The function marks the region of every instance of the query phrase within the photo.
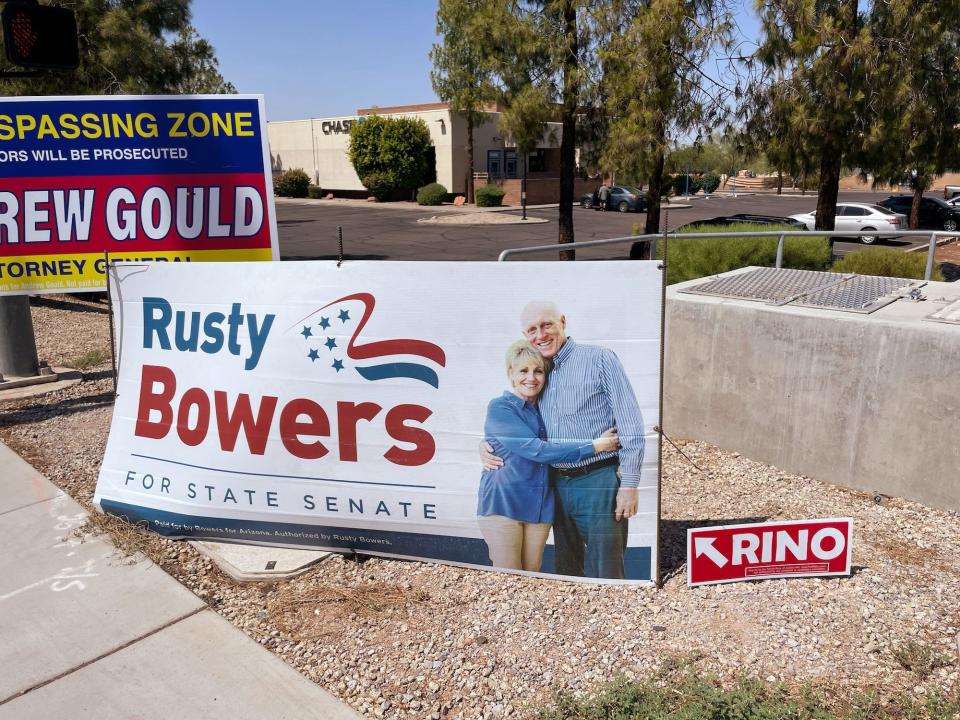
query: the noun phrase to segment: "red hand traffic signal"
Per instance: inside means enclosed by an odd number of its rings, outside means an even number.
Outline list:
[[[9,0],[2,11],[3,34],[7,60],[15,65],[36,69],[75,69],[79,63],[76,20],[72,11],[65,8],[43,5],[23,0]]]

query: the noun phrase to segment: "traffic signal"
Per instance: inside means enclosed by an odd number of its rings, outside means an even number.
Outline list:
[[[72,11],[64,8],[38,4],[27,0],[8,0],[2,12],[3,34],[7,60],[15,65],[36,69],[58,69],[67,70],[77,68],[79,61],[76,20]]]

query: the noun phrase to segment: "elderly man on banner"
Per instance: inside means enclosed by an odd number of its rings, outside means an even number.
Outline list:
[[[556,489],[554,530],[556,574],[615,579],[624,579],[624,560],[628,531],[628,519],[637,513],[640,473],[644,452],[644,433],[642,416],[630,383],[619,360],[611,350],[595,346],[578,344],[566,334],[566,319],[551,302],[531,302],[521,312],[522,333],[553,365],[546,388],[539,400],[539,408],[550,440],[599,437],[606,429],[616,426],[621,445],[621,450],[602,453],[576,463],[557,464],[550,467],[550,478]],[[486,468],[494,469],[504,464],[488,444],[482,443],[480,455]]]

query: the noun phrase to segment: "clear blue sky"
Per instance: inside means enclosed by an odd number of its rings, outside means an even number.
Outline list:
[[[193,0],[193,21],[199,33],[215,46],[221,72],[242,93],[264,94],[268,120],[296,119],[352,115],[361,107],[433,102],[437,100],[430,83],[428,52],[437,38],[435,34],[436,0],[282,0],[278,2],[243,0]],[[735,0],[742,35],[754,38],[758,27],[752,10],[744,13],[743,6],[752,7],[752,0]]]
[[[268,120],[275,120],[352,115],[360,108],[437,101],[430,82],[428,53],[435,40],[436,3],[431,0],[282,0],[278,2],[242,0],[193,0],[193,21],[199,33],[214,45],[222,74],[242,93],[264,94]]]

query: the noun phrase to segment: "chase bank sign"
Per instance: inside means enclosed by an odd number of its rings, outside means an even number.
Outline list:
[[[343,120],[326,120],[321,123],[321,130],[326,135],[334,135],[349,134],[351,127],[357,121],[353,119],[347,119]]]

